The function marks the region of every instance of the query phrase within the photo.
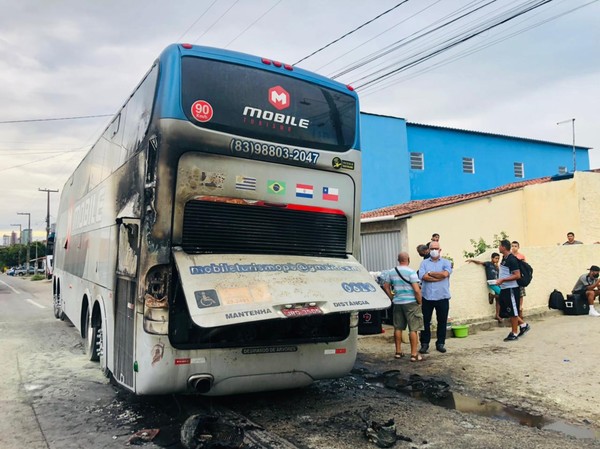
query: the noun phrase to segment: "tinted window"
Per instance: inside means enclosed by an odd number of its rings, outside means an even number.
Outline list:
[[[193,57],[184,57],[182,61],[182,103],[186,116],[196,125],[233,134],[293,145],[341,151],[351,148],[354,142],[357,107],[354,97],[301,80],[259,69]]]

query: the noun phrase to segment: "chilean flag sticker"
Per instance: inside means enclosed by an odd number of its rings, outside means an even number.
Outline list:
[[[339,197],[339,192],[338,188],[328,187],[323,187],[323,200],[334,201],[338,201]]]

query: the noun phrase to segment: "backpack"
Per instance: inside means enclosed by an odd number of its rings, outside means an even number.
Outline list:
[[[517,259],[521,276],[521,278],[517,280],[517,284],[522,287],[525,287],[529,285],[532,279],[533,275],[533,268],[528,263],[523,260]]]
[[[565,308],[565,300],[563,294],[559,291],[555,289],[554,289],[552,293],[550,294],[548,302],[548,308],[551,309],[564,310]]]

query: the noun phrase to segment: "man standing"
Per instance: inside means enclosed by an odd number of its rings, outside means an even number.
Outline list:
[[[496,279],[498,279],[499,268],[498,264],[499,264],[500,255],[494,251],[491,255],[491,260],[484,262],[474,259],[469,259],[465,262],[474,263],[484,267],[489,290],[488,296],[489,304],[493,304],[495,299],[496,305],[496,320],[500,322],[503,320],[499,315],[499,309],[498,296],[500,292],[500,287],[494,283]]]
[[[517,259],[521,260],[526,261],[526,256],[520,252],[520,245],[518,241],[511,241],[511,252]],[[519,315],[522,320],[523,318],[523,299],[526,295],[526,291],[525,287],[520,286],[519,307]]]
[[[600,316],[600,313],[596,311],[593,304],[596,297],[600,297],[600,290],[598,289],[600,286],[600,267],[593,265],[589,268],[589,273],[581,275],[571,292],[574,294],[580,294],[586,297],[589,307],[589,316]]]
[[[428,246],[424,244],[419,244],[416,249],[419,255],[424,259],[430,258],[429,257],[429,250]]]
[[[564,245],[568,245],[583,244],[581,241],[575,240],[575,236],[573,232],[568,232],[567,235],[567,241],[562,244]]]
[[[511,242],[505,238],[499,245],[499,251],[503,257],[499,267],[499,278],[496,283],[501,289],[499,297],[500,309],[500,316],[504,318],[510,318],[512,330],[503,341],[513,341],[522,336],[530,330],[530,325],[524,322],[519,315],[519,306],[520,288],[517,281],[521,276],[517,259],[511,251]]]
[[[440,352],[446,353],[445,345],[446,331],[449,308],[450,293],[449,286],[449,277],[452,272],[450,261],[441,257],[441,248],[438,241],[431,241],[429,246],[430,252],[430,258],[422,261],[419,271],[419,277],[422,282],[422,305],[424,324],[424,330],[421,332],[420,339],[421,346],[419,352],[423,354],[428,352],[431,335],[430,327],[434,309],[436,313],[437,329],[436,349]]]
[[[402,331],[408,327],[409,333],[409,338],[411,350],[410,361],[415,362],[423,360],[422,356],[417,352],[417,332],[423,330],[423,315],[421,309],[421,292],[418,275],[414,270],[409,267],[410,259],[408,253],[402,252],[398,254],[398,266],[384,273],[384,283],[383,288],[393,303],[393,315],[395,350],[395,358],[402,358],[404,355],[401,349],[402,337]]]

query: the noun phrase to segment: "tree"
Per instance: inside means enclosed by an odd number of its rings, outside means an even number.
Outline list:
[[[488,244],[481,236],[478,241],[470,239],[473,251],[463,251],[463,255],[465,259],[471,259],[485,252],[490,249],[494,249],[498,248],[500,241],[504,239],[508,239],[510,237],[503,230],[498,234],[494,234],[492,244]]]

